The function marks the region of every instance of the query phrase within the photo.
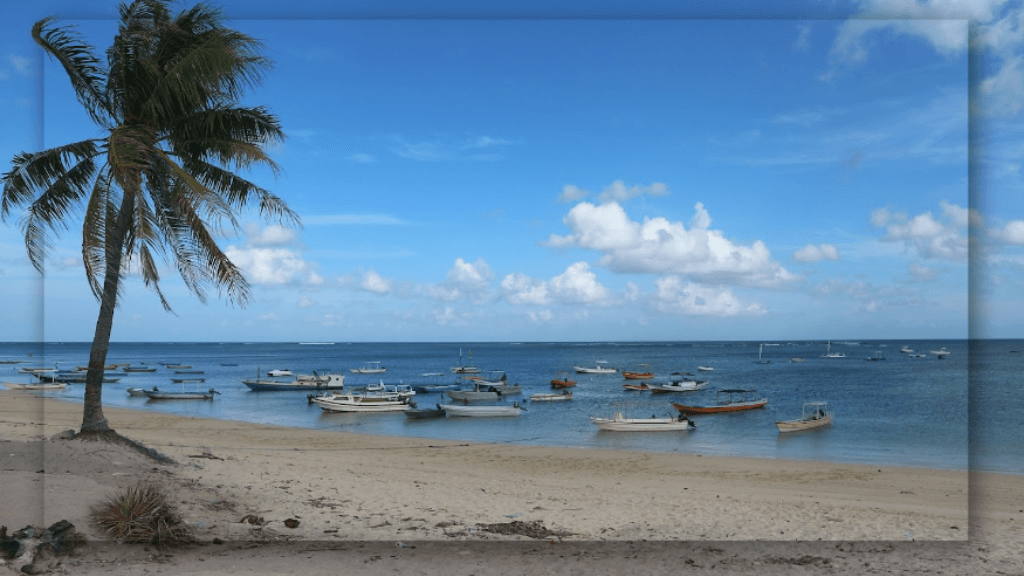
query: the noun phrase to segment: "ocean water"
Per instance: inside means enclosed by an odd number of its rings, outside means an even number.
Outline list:
[[[203,417],[368,434],[496,443],[712,454],[991,471],[1024,475],[1024,415],[1016,408],[1024,398],[1020,376],[1024,353],[1024,341],[904,340],[894,341],[832,342],[832,351],[846,353],[846,358],[825,359],[826,341],[766,342],[762,354],[771,364],[756,364],[761,342],[464,343],[112,343],[107,362],[157,366],[156,373],[117,373],[121,381],[104,385],[104,405]],[[445,383],[458,380],[448,369],[460,363],[460,349],[463,362],[488,370],[503,370],[524,388],[522,397],[509,397],[528,408],[519,418],[410,420],[400,413],[366,414],[326,413],[308,402],[306,391],[252,392],[240,381],[272,369],[291,369],[294,373],[345,372],[347,387],[377,383],[438,383],[420,374],[443,371]],[[725,388],[755,389],[770,402],[765,409],[729,414],[694,416],[695,431],[670,433],[600,433],[588,418],[621,412],[628,417],[677,415],[669,402],[714,403],[715,391]],[[600,361],[627,371],[649,363],[658,377],[685,370],[710,383],[701,391],[658,395],[623,390],[623,376],[574,374],[573,400],[567,402],[530,403],[529,394],[552,391],[548,382],[560,371],[572,372],[573,365],[594,366]],[[18,373],[19,367],[43,365],[70,369],[87,363],[89,343],[0,343],[0,360],[23,360],[22,364],[0,364],[0,380],[26,382],[32,378]],[[802,402],[827,401],[836,418],[829,428],[779,435],[774,421],[800,417]],[[212,387],[222,393],[211,401],[158,401],[126,395],[127,387],[157,385],[163,390],[205,390]],[[204,371],[205,384],[171,384],[172,371],[161,364],[180,364]],[[377,360],[389,369],[383,376],[351,374],[349,370]],[[65,391],[45,394],[81,401],[85,385],[71,383]],[[440,394],[426,394],[415,398],[422,408],[448,400]],[[899,351],[905,345],[929,356],[917,359]],[[945,347],[951,355],[941,360],[927,352]],[[715,367],[713,372],[697,372],[699,364]],[[884,361],[865,361],[879,352]],[[790,362],[792,356],[805,357],[805,363]]]

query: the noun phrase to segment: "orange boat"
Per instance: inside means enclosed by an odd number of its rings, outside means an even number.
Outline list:
[[[576,381],[569,379],[567,372],[560,372],[556,374],[556,378],[550,382],[552,388],[558,389],[562,389],[575,386],[577,385]]]
[[[652,379],[654,377],[654,373],[650,369],[650,364],[638,364],[641,370],[635,371],[623,371],[622,373],[625,379],[638,380]]]
[[[721,390],[717,392],[718,404],[713,406],[696,406],[673,403],[671,405],[683,414],[708,414],[739,411],[762,408],[769,402],[766,398],[756,399],[756,390],[731,389],[733,390]]]
[[[638,384],[623,384],[624,389],[628,390],[639,391],[646,391],[651,389],[646,383],[642,383]]]

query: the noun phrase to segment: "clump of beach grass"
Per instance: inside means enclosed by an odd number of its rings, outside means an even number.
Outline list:
[[[120,543],[145,543],[162,547],[178,545],[195,541],[190,528],[183,523],[163,488],[156,483],[140,482],[128,486],[115,493],[99,504],[93,506],[90,511],[91,517],[103,532]]]

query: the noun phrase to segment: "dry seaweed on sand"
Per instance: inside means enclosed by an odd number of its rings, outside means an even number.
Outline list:
[[[484,531],[502,535],[518,535],[538,539],[544,539],[554,537],[563,537],[572,535],[568,532],[563,530],[551,530],[545,527],[541,521],[511,521],[513,522],[488,524],[477,524],[477,528]]]
[[[181,522],[181,519],[164,490],[157,484],[140,482],[122,489],[103,502],[92,507],[90,513],[91,518],[102,531],[120,543],[146,543],[161,546],[173,546],[195,541],[190,528]]]

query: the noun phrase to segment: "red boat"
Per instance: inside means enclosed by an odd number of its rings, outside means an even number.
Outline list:
[[[640,364],[639,366],[642,371],[623,371],[622,373],[625,379],[638,380],[645,380],[654,378],[654,373],[650,369],[650,364]]]
[[[708,414],[739,411],[762,408],[769,402],[766,398],[756,399],[756,390],[737,390],[718,390],[718,404],[713,406],[696,406],[672,403],[675,408],[683,414]]]
[[[560,372],[555,376],[557,377],[550,382],[552,388],[558,389],[562,389],[570,387],[573,387],[577,385],[576,381],[569,379],[568,373],[564,372]]]

